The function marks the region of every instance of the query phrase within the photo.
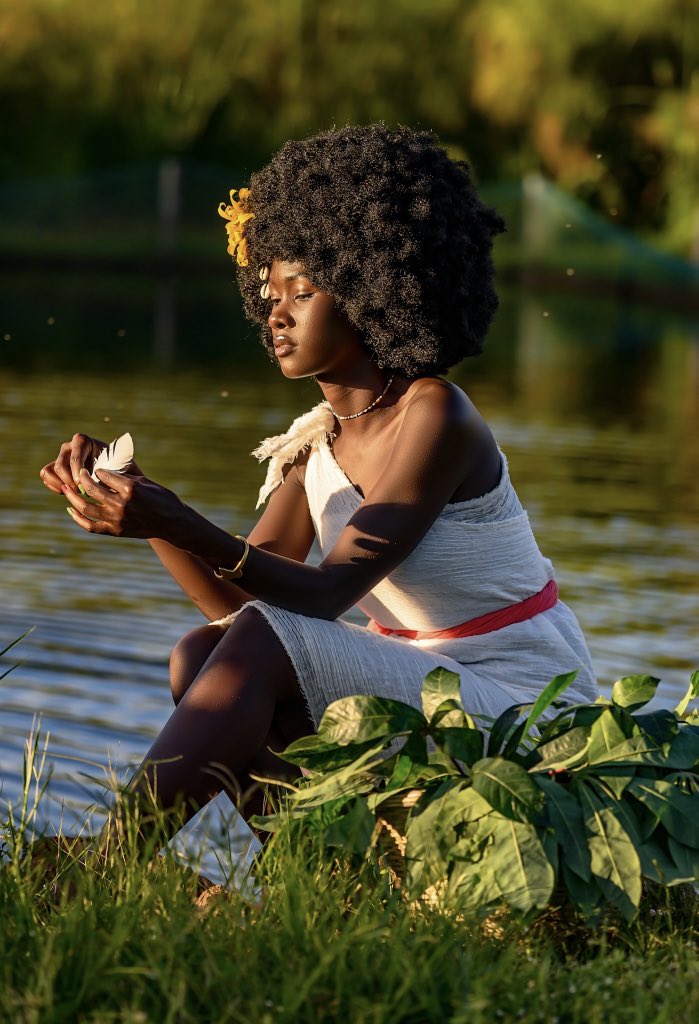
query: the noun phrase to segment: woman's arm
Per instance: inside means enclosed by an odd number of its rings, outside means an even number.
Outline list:
[[[284,482],[273,494],[264,513],[249,536],[250,542],[257,547],[299,561],[305,561],[314,538],[314,531],[299,471],[307,456],[302,454],[285,474]],[[163,537],[148,537],[150,544],[163,565],[185,593],[209,620],[220,618],[236,610],[252,596],[241,587],[217,578],[211,565],[190,551],[187,544],[180,546]],[[81,497],[78,488],[81,484],[88,495],[94,483],[90,478],[86,481],[80,476],[86,465],[93,465],[99,453],[107,447],[105,442],[77,432],[70,441],[62,444],[57,459],[43,467],[40,472],[41,480],[48,490],[79,501]],[[174,498],[176,508],[183,508],[172,493],[151,484],[151,489]],[[134,461],[130,468],[129,478],[144,476]],[[94,506],[86,514],[91,519],[96,515]]]
[[[484,463],[498,454],[490,431],[457,388],[422,387],[406,411],[394,449],[386,458],[386,469],[340,535],[338,542],[319,567],[305,565],[283,553],[255,545],[250,550],[242,580],[246,594],[307,616],[334,619],[353,605],[410,554],[464,480],[481,475]],[[211,567],[236,565],[243,554],[243,544],[179,501],[173,493],[146,479],[133,479],[100,471],[101,484],[95,485],[85,472],[80,478],[88,493],[103,503],[100,521],[89,520],[95,509],[69,490],[74,520],[88,532],[147,537],[156,536],[187,550]]]
[[[204,561],[192,554],[177,547],[170,542],[155,538],[150,538],[149,543],[162,564],[182,590],[209,621],[221,618],[240,608],[249,597],[238,586],[216,578],[211,567]]]
[[[298,469],[295,464],[286,474],[284,481],[271,497],[264,513],[247,538],[257,549],[284,556],[302,563],[307,556],[314,538],[314,531],[303,486],[299,478]],[[253,597],[240,586],[217,578],[211,565],[191,552],[159,538],[148,538],[151,546],[163,565],[184,592],[210,621],[231,613]]]

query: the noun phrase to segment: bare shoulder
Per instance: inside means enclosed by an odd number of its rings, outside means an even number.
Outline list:
[[[481,415],[463,390],[451,382],[435,377],[417,379],[411,383],[403,398],[406,405],[406,416],[414,424],[431,423],[434,429],[445,430],[457,437],[466,437],[488,429]]]
[[[448,381],[438,378],[423,378],[412,383],[403,397],[407,404],[401,432],[404,442],[413,451],[421,447],[424,457],[448,467],[454,481],[454,489],[451,500],[459,500],[478,496],[491,490],[499,481],[501,470],[501,457],[495,440],[485,420],[462,389]]]

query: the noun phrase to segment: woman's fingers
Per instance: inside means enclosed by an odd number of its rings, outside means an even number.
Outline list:
[[[102,502],[97,503],[89,497],[81,494],[63,484],[62,492],[70,504],[67,509],[76,523],[91,532],[102,533],[118,534],[116,527],[109,510],[107,510]]]
[[[103,481],[95,482],[84,467],[79,474],[79,491],[76,492],[64,485],[62,490],[72,507],[68,509],[77,523],[89,532],[122,536],[126,531],[127,506],[133,489],[133,483],[130,479],[108,471],[98,470],[99,475],[108,479],[109,487]],[[136,524],[131,522],[132,529]],[[137,530],[133,535],[139,535]]]
[[[105,484],[115,492],[121,495],[123,499],[127,500],[132,497],[134,485],[134,476],[115,472],[99,468],[95,471],[101,483]]]
[[[60,488],[70,503],[69,510],[76,523],[89,532],[138,538],[164,537],[164,527],[176,520],[183,504],[173,492],[144,477],[139,477],[98,469],[99,482],[95,482],[83,468],[79,475],[79,491],[63,483]]]
[[[68,464],[73,483],[77,487],[80,482],[80,473],[86,466],[88,460],[92,461],[94,450],[94,443],[93,439],[77,432],[73,437],[70,446],[70,450]]]
[[[102,521],[90,519],[81,512],[75,507],[68,506],[67,511],[75,523],[88,532],[102,534],[111,534],[113,533],[108,524]],[[68,499],[72,504],[73,496],[73,492],[65,492]],[[84,507],[89,508],[91,507],[86,503]]]
[[[100,482],[96,482],[88,471],[83,468],[80,472],[78,482],[78,488],[83,495],[87,495],[94,501],[102,504],[106,499],[115,494],[115,488],[111,489]]]
[[[39,475],[44,485],[51,491],[55,493],[62,493],[62,482],[55,472],[54,469],[54,463],[50,463],[42,468]]]
[[[77,490],[80,480],[80,473],[82,469],[92,464],[97,453],[105,447],[104,443],[77,432],[69,442],[64,442],[61,446],[56,460],[44,467],[40,474],[43,481],[49,489],[54,490],[62,484],[73,490]]]
[[[55,474],[62,483],[72,489],[75,489],[76,485],[73,478],[70,466],[71,452],[71,442],[66,442],[61,445],[58,456],[53,464],[53,470]]]

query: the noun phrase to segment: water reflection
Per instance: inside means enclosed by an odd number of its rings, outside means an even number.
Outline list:
[[[0,493],[3,596],[0,647],[33,624],[38,627],[20,647],[24,664],[0,683],[0,769],[4,799],[17,795],[22,746],[35,712],[41,713],[55,751],[121,767],[137,761],[170,712],[166,665],[169,650],[180,634],[201,621],[143,543],[88,537],[71,524],[62,499],[48,495],[38,482],[37,469],[54,454],[58,443],[80,428],[109,440],[127,428],[134,435],[138,460],[149,475],[161,481],[232,533],[249,530],[262,472],[248,454],[260,438],[281,428],[320,398],[313,382],[287,383],[268,361],[238,315],[231,283],[195,280],[162,290],[145,281],[48,277],[7,279],[0,288],[0,334],[4,369],[0,378],[0,436],[3,442],[4,481]],[[493,425],[544,552],[554,559],[563,596],[573,606],[586,630],[598,675],[607,684],[622,673],[649,671],[664,678],[660,700],[672,704],[699,663],[699,361],[698,326],[662,313],[569,297],[506,293],[486,354],[453,373]],[[72,761],[56,761],[52,806],[83,807],[94,790]],[[169,307],[160,336],[153,326],[159,303]]]

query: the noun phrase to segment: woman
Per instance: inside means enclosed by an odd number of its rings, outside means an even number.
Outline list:
[[[171,658],[171,683],[176,709],[147,754],[135,789],[155,785],[160,806],[170,808],[184,797],[190,814],[207,802],[228,778],[228,792],[247,789],[250,772],[268,775],[280,767],[272,752],[316,727],[328,702],[357,692],[388,696],[419,705],[422,679],[439,664],[460,673],[465,709],[495,716],[513,703],[529,702],[556,673],[579,670],[571,698],[595,699],[596,687],[584,638],[572,613],[558,598],[551,563],[541,555],[508,476],[507,463],[483,419],[463,391],[439,376],[466,356],[479,354],[497,303],[492,284],[491,238],[505,226],[477,197],[465,164],[450,160],[431,134],[380,126],[346,128],[288,144],[222,209],[248,316],[262,325],[262,340],[288,379],[315,377],[325,400],[282,436],[266,440],[256,454],[272,458],[260,499],[272,497],[248,539],[227,535],[134,466],[127,476],[99,471],[96,484],[87,472],[104,444],[78,433],[40,473],[48,489],[66,494],[74,522],[87,532],[147,538],[170,573],[211,622],[180,640]],[[368,628],[344,623],[339,617],[357,603],[372,620]],[[315,537],[323,554],[320,566],[304,563]]]

